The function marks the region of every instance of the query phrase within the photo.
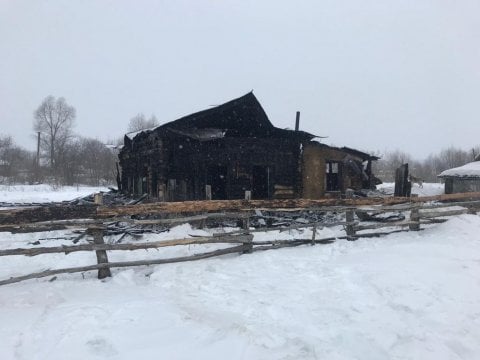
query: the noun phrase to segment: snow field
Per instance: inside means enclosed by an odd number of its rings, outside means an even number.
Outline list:
[[[440,183],[423,183],[422,187],[415,183],[412,186],[411,193],[420,196],[431,196],[440,195],[444,194],[444,184]],[[377,185],[377,189],[384,192],[388,194],[392,194],[393,196],[394,190],[394,183],[382,183],[384,184]]]
[[[113,269],[113,278],[102,281],[95,279],[96,273],[60,275],[52,282],[47,278],[0,287],[0,359],[127,359],[136,358],[188,359],[480,359],[480,234],[480,216],[462,215],[418,233],[400,233],[377,239],[364,239],[353,242],[341,241],[328,245],[306,246],[242,255],[231,255],[194,262],[125,269]],[[67,255],[60,254],[31,257],[3,257],[0,262],[0,277],[5,278],[47,269],[92,264],[96,261],[94,253],[80,252]],[[75,189],[64,189],[58,197],[40,186],[36,189],[25,187],[2,189],[0,194],[12,202],[57,201],[71,199],[97,191],[90,188],[80,195]],[[213,250],[218,245],[202,245],[124,252],[109,252],[110,261],[182,256]],[[60,237],[69,233],[58,231],[49,233],[17,234],[0,233],[0,249],[33,246],[26,244],[46,237]],[[154,241],[198,235],[209,235],[211,231],[192,229],[188,224],[173,228],[169,233],[145,236],[141,241]],[[256,234],[257,240],[311,237],[311,230]],[[413,187],[413,194],[432,195],[443,193],[443,184],[424,184],[424,189]],[[322,229],[319,238],[343,234],[340,228]],[[41,240],[42,246],[54,246],[71,242],[59,240]],[[28,191],[38,191],[36,200]]]
[[[65,186],[57,187],[46,184],[41,184],[37,185],[0,185],[0,202],[15,203],[36,203],[57,202],[67,200],[72,200],[76,198],[83,197],[96,192],[105,191],[109,191],[107,187],[75,186]]]
[[[95,273],[61,275],[53,282],[43,279],[0,287],[0,358],[5,359],[193,359],[479,359],[480,352],[480,216],[463,215],[416,233],[399,233],[376,239],[361,239],[354,242],[340,241],[328,245],[306,246],[202,260],[195,262],[113,270],[113,278],[102,281],[95,279]],[[50,267],[61,267],[95,263],[94,253],[43,255],[31,258],[19,257],[3,257],[0,268],[1,278]],[[172,256],[197,252],[201,248],[190,246],[144,251],[109,253],[110,260]],[[205,230],[197,230],[183,224],[168,233],[148,236],[147,240],[205,234]],[[1,248],[11,248],[44,235],[1,235]],[[274,238],[310,236],[309,230],[302,234],[284,232]],[[323,229],[319,238],[341,233],[339,228]],[[257,234],[259,240],[275,235]]]

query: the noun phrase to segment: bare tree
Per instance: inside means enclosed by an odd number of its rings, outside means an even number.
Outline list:
[[[117,154],[110,148],[98,140],[90,138],[74,137],[68,141],[59,153],[57,159],[57,168],[55,176],[52,180],[59,185],[85,184],[98,186],[107,184],[110,185],[115,183]]]
[[[34,113],[34,130],[41,133],[41,144],[43,151],[47,153],[47,156],[51,170],[55,170],[58,155],[67,144],[72,134],[72,129],[74,125],[76,114],[75,108],[67,104],[63,97],[56,99],[52,96],[47,96]]]
[[[5,159],[6,153],[8,150],[13,144],[13,140],[11,136],[4,135],[0,135],[0,159],[3,160]]]
[[[82,183],[81,175],[82,171],[81,162],[82,164],[83,158],[81,140],[79,137],[72,138],[60,145],[56,158],[56,168],[54,180],[56,184],[71,185],[78,183]]]
[[[159,125],[157,118],[153,114],[148,120],[143,113],[140,113],[130,119],[128,126],[128,132],[134,132],[143,130],[153,128]]]
[[[0,135],[0,182],[4,182],[10,175],[10,168],[11,164],[9,160],[9,154],[11,149],[13,145],[13,141],[11,136],[6,136]]]
[[[449,148],[443,149],[440,153],[439,157],[443,162],[445,169],[452,168],[464,165],[468,162],[471,161],[471,157],[467,151],[450,146]]]
[[[14,183],[27,181],[32,172],[33,168],[32,166],[34,158],[33,154],[17,145],[10,136],[6,136],[0,135],[0,182]]]
[[[378,177],[384,181],[394,181],[395,175],[395,169],[405,163],[409,163],[412,161],[412,157],[409,154],[397,149],[397,150],[385,153],[381,158],[380,160],[374,163],[374,172]]]
[[[117,154],[99,140],[88,138],[83,138],[81,141],[81,148],[80,150],[82,159],[81,163],[83,172],[86,182],[92,185],[111,184],[115,182]]]
[[[473,161],[480,161],[480,145],[477,145],[471,149],[471,153]]]
[[[437,175],[443,171],[450,168],[461,166],[469,162],[474,160],[474,156],[480,152],[479,146],[467,151],[452,146],[442,149],[439,153],[429,155],[425,160],[415,160],[410,155],[399,150],[388,152],[382,157],[382,159],[374,164],[374,173],[378,175],[383,181],[393,181],[396,168],[404,163],[409,163],[409,167],[410,173],[429,182],[435,182],[439,181]],[[478,159],[480,160],[480,155]]]

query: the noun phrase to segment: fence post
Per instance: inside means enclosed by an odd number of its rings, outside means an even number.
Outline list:
[[[242,253],[245,254],[249,254],[253,252],[253,245],[252,243],[253,239],[253,235],[251,234],[247,234],[245,235],[241,235],[245,237],[245,241],[244,239],[242,243],[243,245],[243,249]]]
[[[410,221],[415,222],[415,223],[409,225],[409,230],[414,231],[419,231],[420,229],[420,216],[419,209],[420,208],[416,207],[412,209],[410,213]]]
[[[356,234],[354,223],[354,215],[355,213],[353,209],[347,209],[346,212],[346,230],[347,240],[352,241],[357,239]]]
[[[248,215],[242,220],[242,226],[245,231],[245,235],[247,235],[247,240],[243,242],[244,248],[243,252],[244,254],[253,252],[253,245],[252,243],[253,239],[253,235],[251,235],[249,231],[250,223],[250,214],[246,214]]]
[[[245,216],[243,216],[242,223],[242,227],[244,231],[245,229],[247,234],[249,232],[250,222],[250,214],[246,213],[248,214]]]
[[[317,224],[315,221],[312,231],[312,236],[311,245],[315,245],[316,234],[317,228]]]
[[[104,244],[103,233],[104,229],[100,226],[94,227],[89,228],[89,232],[93,235],[94,243],[99,245]],[[106,250],[97,250],[96,255],[98,264],[108,263],[108,258]],[[111,273],[110,268],[106,267],[98,269],[98,279],[103,279],[107,277],[111,277]]]
[[[199,228],[202,229],[206,228],[206,223],[207,219],[205,218],[201,220],[200,223]]]

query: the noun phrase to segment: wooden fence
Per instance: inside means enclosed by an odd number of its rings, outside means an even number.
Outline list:
[[[341,218],[346,220],[327,222],[322,220],[279,227],[269,227],[251,228],[250,219],[263,216],[259,211],[253,212],[249,209],[232,213],[222,212],[162,219],[134,219],[127,217],[121,211],[121,216],[112,219],[96,218],[51,220],[32,223],[13,223],[0,225],[0,231],[19,232],[35,232],[60,229],[87,229],[82,235],[90,237],[92,241],[86,244],[10,249],[0,250],[0,256],[34,256],[45,254],[63,253],[66,255],[78,251],[96,252],[97,264],[79,267],[46,270],[0,281],[0,286],[25,280],[52,276],[64,273],[76,273],[97,270],[99,279],[111,276],[110,268],[117,268],[163,264],[197,260],[229,254],[243,254],[266,250],[310,244],[327,244],[340,239],[352,240],[368,237],[377,237],[401,231],[420,231],[422,225],[446,221],[445,217],[468,213],[476,213],[480,205],[480,200],[473,200],[444,203],[433,203],[417,200],[395,205],[386,204],[310,207],[301,210],[313,212],[344,214]],[[103,239],[109,224],[114,220],[140,226],[162,225],[167,226],[184,223],[196,222],[203,227],[205,222],[213,219],[233,219],[243,223],[242,229],[227,233],[217,234],[207,237],[195,237],[183,239],[145,242],[106,244]],[[109,262],[107,251],[129,251],[143,249],[156,249],[166,247],[203,244],[222,244],[228,247],[189,256],[158,259],[117,262]],[[283,231],[312,228],[311,238],[297,238],[289,240],[272,240],[254,241],[254,234],[258,232]],[[319,228],[343,226],[346,235],[326,238],[317,238]],[[375,216],[389,213],[407,214],[408,218],[392,222],[377,222]],[[281,211],[291,211],[291,209],[274,209],[277,213]],[[388,228],[380,233],[381,228]],[[468,196],[460,196],[461,200]]]

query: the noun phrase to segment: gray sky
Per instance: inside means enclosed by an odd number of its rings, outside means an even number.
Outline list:
[[[397,1],[377,0],[249,1],[202,0],[150,1],[42,1],[0,0],[0,133],[12,135],[19,144],[30,149],[35,147],[32,128],[33,112],[47,95],[62,96],[77,109],[76,133],[104,140],[120,136],[125,132],[129,119],[141,111],[149,116],[154,112],[161,124],[242,95],[253,89],[274,125],[282,128],[294,126],[295,111],[301,110],[301,129],[318,135],[329,136],[324,143],[380,151],[400,149],[420,158],[451,145],[467,149],[480,144],[480,0],[407,0]]]

